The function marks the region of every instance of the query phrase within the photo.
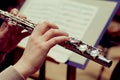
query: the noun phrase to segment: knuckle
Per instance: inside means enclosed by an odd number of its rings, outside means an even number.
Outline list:
[[[36,36],[33,34],[32,33],[29,37],[30,40],[35,41],[36,40]]]
[[[57,34],[58,32],[58,30],[56,29],[50,29],[50,33],[53,34]]]
[[[19,14],[18,17],[25,19],[27,19],[26,15],[24,14]]]
[[[41,22],[38,22],[37,25],[41,25]]]
[[[44,21],[43,24],[48,24],[46,25],[51,24],[47,21]]]
[[[45,28],[46,29],[50,29],[49,23],[45,21],[41,23],[41,21],[40,23],[39,21],[37,25]]]
[[[51,28],[58,29],[58,26],[54,24],[47,21],[45,21],[43,22],[44,26],[45,26],[50,29]]]
[[[41,24],[44,25],[45,27],[49,27],[49,22],[45,21]]]
[[[57,38],[53,38],[53,42],[52,40],[53,43],[58,43],[58,39]]]

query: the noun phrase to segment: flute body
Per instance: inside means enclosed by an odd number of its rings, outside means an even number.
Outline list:
[[[86,44],[81,41],[74,38],[71,38],[70,41],[66,41],[66,42],[60,44],[60,46],[61,46],[76,53],[85,57],[98,63],[104,66],[109,67],[112,65],[112,60],[110,60],[105,57],[104,57],[103,53],[104,55],[104,50],[94,47],[90,46],[91,45]],[[26,19],[23,19],[13,15],[5,11],[1,10],[0,11],[0,18],[1,18],[6,21],[12,21],[13,24],[19,27],[22,27],[27,30],[31,33],[37,24],[34,23]]]

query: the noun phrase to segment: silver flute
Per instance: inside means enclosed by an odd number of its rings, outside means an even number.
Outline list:
[[[112,65],[112,60],[108,59],[104,56],[105,51],[101,49],[95,47],[89,46],[91,45],[86,44],[83,42],[74,38],[72,38],[68,41],[66,41],[60,44],[59,45],[78,54],[83,56],[87,58],[88,59],[92,60],[104,66],[109,67]],[[4,20],[5,21],[11,21],[15,26],[22,27],[27,30],[28,30],[28,32],[32,33],[33,29],[35,28],[37,24],[34,23],[29,20],[20,18],[21,17],[15,16],[14,15],[9,13],[6,11],[0,10],[0,18]]]

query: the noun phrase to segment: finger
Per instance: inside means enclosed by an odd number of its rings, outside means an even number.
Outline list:
[[[9,26],[13,26],[14,30],[14,32],[20,34],[18,33],[22,33],[20,32],[25,28],[21,27],[15,25],[18,24],[14,21],[9,21],[8,24]],[[26,15],[22,14],[20,14],[17,16],[23,19],[27,19]],[[16,27],[15,28],[15,26],[16,26]]]
[[[13,29],[13,30],[17,32],[17,31],[16,27],[15,27],[17,23],[14,21],[9,21],[8,20],[7,25]],[[18,15],[18,9],[14,8],[9,12],[12,14],[16,16]]]
[[[54,37],[61,36],[68,36],[68,34],[67,33],[62,31],[58,29],[51,29],[48,31],[43,35],[45,40],[47,41],[48,40]]]
[[[1,25],[0,30],[1,31],[2,31],[6,28],[7,24],[5,22]]]
[[[17,16],[18,15],[18,16],[19,17],[23,19],[27,19],[26,15],[22,14],[17,15],[19,14],[18,13],[18,11],[15,7],[14,9],[12,9],[10,13],[16,16]],[[17,23],[14,21],[9,21],[8,24],[10,26],[16,26]],[[25,28],[20,27],[16,27],[16,30],[20,32],[21,31]]]
[[[25,20],[26,19],[27,19],[26,15],[22,14],[20,14],[17,16]],[[21,31],[25,28],[21,27],[16,28],[19,30],[17,31]]]
[[[22,14],[20,14],[17,16],[23,19],[27,19],[26,15]]]
[[[12,30],[11,26],[10,28],[5,22],[1,25],[0,32],[5,35],[7,34],[10,34]]]
[[[47,31],[52,28],[54,29],[58,29],[59,28],[55,25],[48,22],[44,22],[42,23],[38,23],[38,24],[35,28],[33,32],[35,32],[37,34],[42,35]]]
[[[11,14],[16,15],[18,14],[18,10],[15,8],[10,11]],[[2,26],[1,26],[2,28],[1,29],[3,30],[7,26],[8,23],[6,24],[6,22],[3,23]],[[12,26],[12,24],[9,25]],[[8,22],[10,22],[8,21]]]
[[[18,9],[15,8],[11,10],[10,13],[16,16],[18,13]]]
[[[51,48],[57,44],[67,41],[69,41],[70,38],[66,36],[57,36],[59,37],[55,37],[51,39],[49,41],[48,40],[46,44],[47,44],[49,48]]]
[[[14,15],[17,15],[18,14],[18,10],[15,8],[11,10],[10,13]],[[6,22],[3,23],[1,27],[3,27],[0,29],[4,30],[2,29],[6,29],[4,28],[8,25],[9,21],[8,21],[7,25]],[[13,26],[12,25],[11,22],[9,25]]]

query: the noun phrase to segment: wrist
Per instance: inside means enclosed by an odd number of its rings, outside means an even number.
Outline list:
[[[26,66],[25,68],[25,64],[21,64],[18,62],[13,66],[16,70],[16,72],[17,70],[19,74],[20,74],[25,78],[27,78],[30,74],[29,70]]]
[[[24,59],[22,62],[21,58],[13,67],[25,78],[26,78],[32,74],[33,73],[34,73],[33,69],[34,70],[32,66],[33,65],[27,64],[26,65],[27,61],[26,63]]]

